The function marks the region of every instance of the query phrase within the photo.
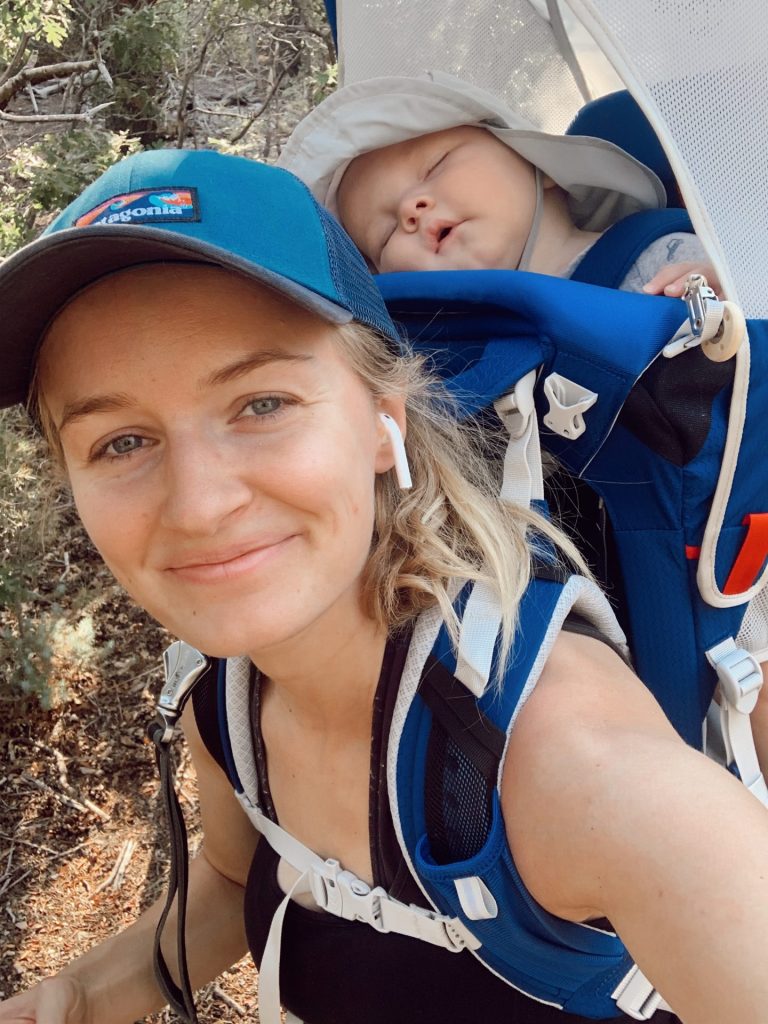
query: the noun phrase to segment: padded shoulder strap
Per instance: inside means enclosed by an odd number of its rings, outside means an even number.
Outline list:
[[[606,598],[591,581],[574,576],[566,581],[534,578],[521,603],[515,648],[502,687],[490,687],[480,698],[459,693],[449,675],[455,672],[455,660],[447,634],[432,609],[418,620],[392,721],[388,754],[388,785],[395,828],[407,865],[436,912],[460,920],[482,945],[471,952],[498,976],[536,1000],[591,1018],[616,1017],[617,1005],[611,995],[633,966],[616,934],[555,918],[534,901],[516,870],[508,845],[500,809],[499,785],[508,738],[520,709],[533,691],[547,657],[567,615],[573,609],[621,646],[623,638]],[[442,799],[451,812],[450,831],[464,831],[466,803],[475,797],[467,781],[469,768],[493,779],[489,805],[481,824],[464,843],[458,860],[448,861],[432,844],[425,782],[441,747],[430,744],[435,728],[448,734],[439,787],[430,787],[434,798]],[[424,687],[441,690],[458,727],[434,714],[435,703]],[[472,721],[482,722],[485,742],[465,743]],[[466,598],[466,587],[456,602],[459,613]],[[473,702],[471,708],[461,708],[466,698]],[[475,760],[481,746],[482,765]]]
[[[612,225],[593,245],[578,265],[571,276],[572,280],[614,288],[619,288],[626,275],[644,250],[656,240],[666,234],[680,232],[693,233],[693,228],[687,211],[679,209],[665,209],[652,211],[640,211],[625,218]]]

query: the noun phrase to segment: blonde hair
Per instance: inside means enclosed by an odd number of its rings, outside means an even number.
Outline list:
[[[507,437],[473,421],[461,422],[456,406],[443,386],[427,371],[424,359],[412,353],[400,354],[368,328],[355,323],[339,328],[339,343],[350,365],[375,398],[404,394],[407,418],[406,449],[414,485],[408,492],[399,489],[392,472],[377,477],[374,538],[363,581],[363,595],[369,615],[391,629],[408,623],[424,610],[437,604],[455,643],[458,639],[459,624],[451,599],[451,582],[485,581],[499,595],[502,611],[499,669],[504,666],[512,646],[519,603],[530,580],[535,545],[545,543],[559,561],[567,560],[586,576],[590,575],[584,560],[567,535],[537,511],[500,499],[500,470]]]

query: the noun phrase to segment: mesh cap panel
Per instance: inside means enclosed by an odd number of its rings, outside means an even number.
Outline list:
[[[396,332],[385,305],[357,249],[333,217],[313,199],[325,235],[332,280],[344,302],[355,318],[388,338],[394,337]]]

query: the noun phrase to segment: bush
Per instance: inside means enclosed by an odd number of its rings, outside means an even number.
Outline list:
[[[0,660],[6,684],[27,694],[34,694],[46,708],[64,695],[51,679],[51,668],[54,655],[56,631],[68,626],[59,602],[64,586],[49,585],[42,593],[38,582],[45,577],[44,566],[46,551],[57,531],[60,505],[53,471],[41,441],[32,431],[20,410],[10,410],[0,415],[0,541],[2,548],[0,567]]]

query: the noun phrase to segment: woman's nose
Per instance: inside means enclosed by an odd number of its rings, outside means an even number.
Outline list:
[[[189,446],[168,456],[166,463],[165,492],[162,511],[163,524],[170,529],[195,536],[213,536],[229,517],[248,505],[253,499],[252,490],[244,476],[225,454],[212,446]]]
[[[434,200],[426,193],[409,194],[403,198],[400,205],[399,216],[401,227],[410,234],[418,230],[422,216],[434,207]]]

